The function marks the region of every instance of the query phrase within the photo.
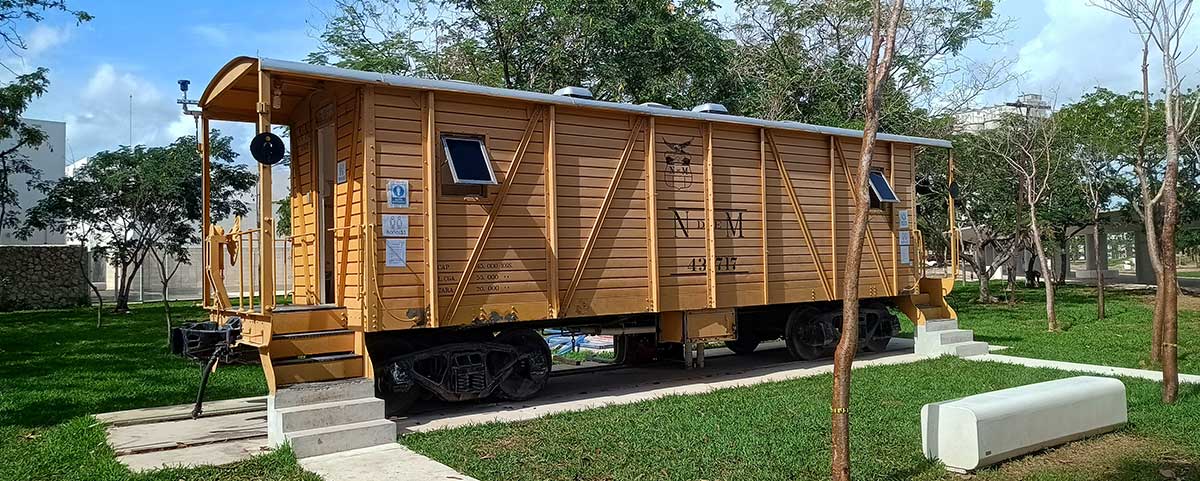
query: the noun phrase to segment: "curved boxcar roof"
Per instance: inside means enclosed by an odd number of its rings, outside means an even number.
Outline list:
[[[863,132],[859,130],[823,126],[791,121],[774,121],[734,115],[701,112],[570,97],[558,95],[486,86],[458,81],[428,79],[355,70],[267,58],[238,57],[222,68],[209,85],[201,99],[201,107],[205,106],[212,96],[220,94],[218,85],[236,80],[224,78],[231,73],[236,77],[258,73],[250,66],[257,61],[260,70],[311,78],[333,80],[351,83],[378,84],[404,88],[472,94],[547,104],[581,107],[624,112],[652,116],[737,124],[774,129],[793,130],[848,137],[862,138]],[[946,148],[952,148],[952,143],[948,140],[882,133],[878,133],[878,140]]]

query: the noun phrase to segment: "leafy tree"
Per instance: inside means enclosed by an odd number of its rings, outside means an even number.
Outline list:
[[[1046,237],[1044,213],[1038,212],[1048,204],[1055,181],[1065,163],[1061,155],[1061,142],[1058,123],[1055,118],[1041,118],[1007,114],[1001,118],[997,127],[980,133],[979,137],[981,149],[1008,164],[1008,174],[1016,177],[1028,222],[1029,232],[1037,259],[1041,264],[1041,271],[1045,277],[1046,309],[1048,330],[1052,332],[1059,331],[1055,307],[1055,291],[1052,277],[1053,269],[1043,242]]]
[[[721,28],[709,15],[716,9],[712,0],[685,0],[671,3],[654,0],[458,0],[413,2],[402,7],[384,0],[339,0],[336,15],[326,23],[320,48],[308,57],[311,62],[379,72],[468,81],[480,84],[545,92],[569,85],[588,86],[599,99],[628,102],[654,101],[682,107],[718,100],[736,109],[737,85],[729,69],[732,53],[720,36]],[[426,14],[431,6],[441,7],[442,15],[432,19]]]
[[[738,0],[739,17],[731,30],[737,41],[735,64],[739,77],[745,79],[746,113],[758,117],[792,120],[861,129],[865,72],[869,51],[872,13],[870,0],[829,1],[821,0]],[[1009,23],[995,16],[992,1],[964,0],[916,0],[906,5],[906,14],[898,27],[895,63],[891,66],[889,80],[882,86],[881,129],[889,132],[931,135],[947,135],[949,123],[931,121],[962,109],[982,93],[1010,79],[1004,64],[976,64],[959,55],[968,44],[998,42]]]
[[[45,133],[36,127],[24,123],[21,119],[31,100],[44,94],[49,87],[48,72],[46,68],[39,67],[32,72],[16,75],[14,79],[0,87],[0,141],[12,146],[0,151],[0,237],[6,229],[16,229],[20,223],[21,206],[19,202],[19,194],[12,181],[19,176],[26,177],[27,188],[40,190],[40,171],[31,165],[29,158],[20,152],[24,147],[37,148],[45,142]],[[26,21],[33,23],[41,22],[48,12],[62,12],[74,18],[78,24],[92,20],[92,16],[84,11],[70,9],[63,0],[0,0],[0,42],[12,52],[19,53],[27,48],[24,38],[15,27],[19,22]],[[0,66],[13,73],[13,68],[0,62]]]
[[[290,195],[276,201],[277,206],[275,214],[276,236],[280,238],[286,238],[291,236],[292,227],[291,224],[291,200]]]
[[[164,147],[126,146],[94,155],[74,176],[62,179],[51,186],[46,197],[31,209],[22,232],[27,235],[34,229],[50,229],[70,233],[85,231],[92,234],[81,240],[92,246],[95,255],[108,258],[116,270],[116,311],[127,311],[131,284],[147,255],[156,250],[179,261],[186,261],[186,245],[198,242],[197,227],[202,215],[201,162],[194,136],[185,136]],[[234,164],[238,154],[231,147],[232,138],[213,131],[211,135],[212,184],[211,209],[214,220],[247,213],[249,208],[237,195],[254,186],[257,178],[246,165]]]
[[[1018,191],[1017,184],[1011,182],[1006,161],[988,152],[977,135],[969,134],[955,137],[955,181],[958,187],[955,212],[960,218],[960,224],[970,229],[973,234],[964,240],[965,245],[962,260],[972,268],[979,278],[979,301],[987,303],[997,300],[991,294],[989,282],[999,268],[1020,251],[1022,244],[1020,238],[1014,234],[1022,219],[1020,213],[1014,204]],[[929,197],[942,200],[938,205],[943,210],[946,196],[943,182],[936,185],[941,195]]]

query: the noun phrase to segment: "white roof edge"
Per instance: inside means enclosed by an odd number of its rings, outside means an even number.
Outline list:
[[[436,80],[377,73],[267,58],[260,58],[260,66],[262,70],[368,83],[378,83],[395,87],[432,90],[500,97],[547,104],[586,107],[655,116],[746,125],[767,128],[804,131],[820,134],[862,138],[864,132],[857,130],[815,125],[791,121],[772,121],[735,115],[702,113],[685,110],[672,110],[624,103],[575,98],[551,94],[492,87],[463,82]],[[882,133],[878,133],[877,140],[897,142],[945,148],[952,148],[952,143],[946,140]]]

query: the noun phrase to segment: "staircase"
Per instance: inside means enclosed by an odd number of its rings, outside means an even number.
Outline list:
[[[268,398],[268,441],[273,446],[289,443],[296,456],[302,458],[396,442],[396,425],[386,418],[384,401],[375,397],[374,381],[367,377],[369,370],[361,340],[362,334],[347,328],[345,308],[331,305],[294,305],[275,307],[270,316],[270,343],[259,352],[273,392]]]
[[[916,295],[901,297],[898,303],[900,308],[915,323],[915,350],[917,354],[932,356],[950,355],[964,357],[987,354],[989,349],[987,343],[975,341],[971,330],[959,329],[956,312],[949,306],[944,297],[953,287],[953,279],[926,278],[919,281],[920,292]]]
[[[303,458],[392,443],[396,441],[397,431],[395,423],[385,418],[383,400],[375,397],[374,381],[362,377],[333,381],[304,383],[278,389],[275,394],[268,397],[268,439],[271,446],[290,445],[297,458]]]

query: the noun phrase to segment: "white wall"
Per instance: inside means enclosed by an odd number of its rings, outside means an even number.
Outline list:
[[[65,122],[30,119],[23,119],[26,123],[36,126],[44,131],[47,136],[46,143],[36,148],[24,147],[19,151],[28,157],[33,167],[41,171],[41,180],[55,180],[64,176],[66,160]],[[0,236],[0,245],[10,245],[65,244],[64,236],[60,233],[41,231],[36,231],[27,241],[13,237],[10,229],[6,229]],[[26,184],[30,177],[26,175],[17,175],[10,178],[10,184],[19,194],[19,208],[23,212],[31,208],[43,197],[42,193],[29,188]],[[6,149],[15,144],[15,139],[8,139],[0,143],[0,149]]]

